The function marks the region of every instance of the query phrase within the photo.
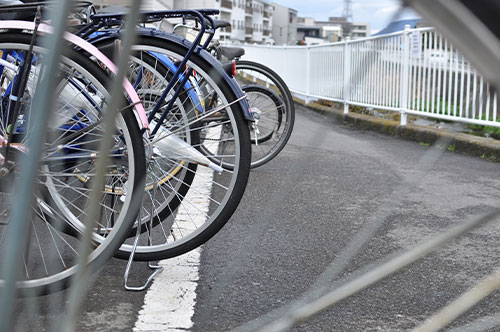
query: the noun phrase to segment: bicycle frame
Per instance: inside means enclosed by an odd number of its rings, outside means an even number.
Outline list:
[[[152,121],[166,97],[178,79],[180,79],[179,87],[175,90],[166,108],[151,133],[151,137],[155,135],[182,89],[190,87],[189,80],[192,74],[192,69],[190,68],[183,74],[183,68],[185,68],[191,54],[195,53],[201,56],[215,68],[216,68],[224,79],[231,87],[235,92],[237,99],[245,96],[236,82],[226,75],[220,66],[206,50],[215,33],[215,29],[206,29],[205,20],[209,22],[210,26],[215,27],[214,21],[209,15],[219,14],[217,10],[185,10],[181,11],[168,11],[146,12],[143,13],[145,23],[167,17],[182,17],[184,21],[186,17],[193,18],[200,24],[200,29],[194,41],[189,47],[187,52],[181,63],[177,65],[172,63],[165,57],[158,59],[175,73],[165,89],[148,117],[148,121]],[[120,37],[120,30],[115,28],[110,30],[110,27],[121,23],[122,14],[116,14],[106,15],[98,14],[92,16],[92,22],[81,29],[77,33],[94,45],[114,41]],[[150,36],[185,45],[185,40],[178,36],[154,29],[150,28],[139,28],[136,34],[146,37]],[[253,121],[253,117],[250,112],[248,104],[243,98],[240,102],[244,112],[244,116],[247,121]],[[201,47],[200,44],[202,37],[206,31],[209,35],[207,39]]]
[[[238,99],[244,96],[244,94],[236,81],[228,76],[218,62],[209,52],[198,46],[194,51],[197,55],[201,56],[205,61],[212,65],[217,71],[231,87],[235,93],[237,98]],[[147,37],[151,36],[152,37],[161,39],[182,45],[186,41],[181,37],[154,29],[146,28],[141,28],[136,32],[140,36]],[[102,34],[93,39],[90,39],[89,42],[96,45],[107,42],[110,42],[119,38],[120,31],[112,30]],[[253,121],[253,118],[248,108],[248,104],[244,98],[240,102],[244,111],[244,116],[247,121]],[[181,68],[186,68],[179,64],[179,65],[164,63],[166,65],[179,71],[179,78],[182,72]],[[180,84],[180,90],[187,84],[189,75],[186,75],[184,84]]]
[[[108,58],[100,51],[96,47],[77,36],[67,32],[64,35],[65,40],[71,44],[91,54],[108,69],[115,74],[117,73],[117,68],[112,61]],[[149,123],[145,110],[140,99],[131,83],[126,80],[123,83],[124,88],[128,95],[133,106],[135,113],[138,118],[138,122],[141,128],[148,129]],[[7,21],[0,21],[0,29],[26,30],[32,32],[35,30],[35,22],[5,20]],[[44,33],[52,33],[53,31],[52,27],[45,24],[40,24],[37,31]]]

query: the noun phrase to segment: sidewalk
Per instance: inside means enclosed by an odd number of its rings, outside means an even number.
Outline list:
[[[387,135],[431,145],[435,143],[438,139],[443,138],[450,141],[449,146],[441,147],[455,152],[483,158],[500,163],[500,141],[489,138],[482,137],[440,129],[412,124],[401,126],[398,121],[387,120],[351,112],[345,115],[341,109],[321,105],[313,102],[305,105],[303,101],[299,99],[295,99],[296,103],[333,119],[337,122],[351,127],[378,132]]]

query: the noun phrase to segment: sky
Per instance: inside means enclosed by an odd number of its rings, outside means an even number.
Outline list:
[[[389,23],[400,6],[400,2],[396,0],[352,0],[353,21],[370,23],[373,34],[382,29]],[[343,0],[272,0],[272,2],[276,2],[280,4],[294,9],[298,11],[298,16],[305,17],[312,17],[318,20],[327,20],[329,16],[341,16],[343,11]],[[410,10],[405,10],[399,19],[415,18],[419,15]]]

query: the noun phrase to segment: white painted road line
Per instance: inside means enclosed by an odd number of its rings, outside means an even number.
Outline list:
[[[133,330],[138,332],[149,331],[184,331],[192,327],[193,323],[191,319],[194,312],[195,299],[196,295],[195,291],[198,279],[198,270],[200,258],[200,249],[196,249],[184,255],[171,259],[162,261],[160,265],[165,268],[154,280],[145,297],[145,304],[139,313],[140,314]]]
[[[137,332],[168,331],[185,331],[193,326],[192,318],[196,299],[196,288],[199,277],[200,253],[202,249],[198,248],[186,254],[172,259],[164,260],[158,263],[165,268],[154,280],[145,297],[144,304],[139,313],[138,319],[133,330]],[[191,187],[186,195],[176,215],[175,222],[178,229],[192,231],[203,224],[209,211],[211,191],[214,171],[210,169],[199,165]],[[220,130],[214,128],[208,131],[212,137],[220,137]],[[214,144],[210,150],[215,153],[218,144]]]

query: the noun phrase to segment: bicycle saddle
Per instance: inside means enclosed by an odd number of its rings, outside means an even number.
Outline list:
[[[225,20],[214,20],[214,24],[215,24],[214,28],[216,29],[226,27],[231,26],[230,22]]]
[[[242,56],[245,54],[245,50],[243,48],[235,47],[231,47],[221,46],[220,49],[223,56],[230,60],[241,57]]]

